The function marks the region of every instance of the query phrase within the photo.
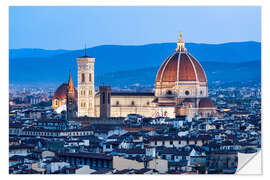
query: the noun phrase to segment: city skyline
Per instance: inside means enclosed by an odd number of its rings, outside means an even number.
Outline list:
[[[27,47],[51,49],[58,48],[67,49],[76,47],[80,50],[10,49],[9,54],[9,99],[8,103],[9,165],[9,174],[179,174],[261,174],[263,168],[259,165],[253,166],[250,172],[246,171],[243,162],[251,163],[256,155],[261,163],[262,144],[261,135],[261,48],[260,37],[260,7],[44,7],[10,7],[10,47]],[[216,44],[197,44],[200,43],[223,43],[229,41],[236,43]],[[132,46],[141,43],[161,43],[148,45]],[[90,48],[102,44],[108,45]]]
[[[187,42],[216,44],[229,42],[250,41],[261,41],[261,9],[259,6],[247,7],[242,6],[236,7],[219,7],[215,6],[211,7],[186,6],[178,7],[37,7],[10,7],[9,11],[10,19],[9,23],[10,45],[9,49],[28,48],[55,49],[81,49],[85,44],[89,47],[108,44],[121,45],[138,45],[156,43],[175,42],[178,36],[181,30],[188,40]],[[183,14],[185,18],[181,18]]]

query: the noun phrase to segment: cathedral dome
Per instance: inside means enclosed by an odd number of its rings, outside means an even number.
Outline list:
[[[192,81],[203,82],[207,82],[207,79],[204,71],[201,65],[190,53],[186,52],[186,49],[184,45],[185,43],[183,39],[182,38],[182,34],[180,34],[180,38],[177,43],[177,46],[176,51],[165,60],[160,67],[156,76],[156,82],[163,83],[181,81]]]
[[[64,83],[62,85],[58,87],[54,94],[53,100],[54,99],[65,99],[66,97],[67,90],[68,86],[68,84]]]
[[[156,82],[166,82],[187,81],[192,81],[205,82],[207,81],[205,73],[201,65],[200,64],[190,53],[186,52],[175,52],[165,60],[159,69],[156,78]]]
[[[212,100],[209,98],[202,98],[199,103],[199,108],[215,108],[216,107]]]
[[[53,99],[57,99],[61,100],[62,99],[66,99],[67,95],[68,85],[67,83],[63,83],[62,85],[58,87],[54,94]],[[77,91],[74,87],[75,93],[75,97],[77,100]]]

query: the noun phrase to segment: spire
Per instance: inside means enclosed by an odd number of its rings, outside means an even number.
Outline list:
[[[69,93],[70,92],[74,91],[73,81],[72,80],[71,71],[69,71],[69,75],[68,88]]]
[[[83,55],[78,58],[89,58],[89,56],[87,56],[87,46],[85,42],[84,49],[84,55]]]
[[[86,51],[86,43],[85,46],[85,58],[87,56]]]
[[[185,40],[184,42],[182,35],[182,32],[180,32],[180,36],[178,40],[177,41],[177,46],[176,51],[182,52],[186,52],[185,44]]]

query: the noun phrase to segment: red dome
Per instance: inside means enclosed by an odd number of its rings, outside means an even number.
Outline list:
[[[199,103],[199,108],[215,108],[216,107],[212,100],[209,98],[202,98]]]
[[[158,71],[156,78],[156,82],[166,82],[187,81],[193,81],[206,82],[207,80],[205,73],[201,65],[200,64],[190,53],[186,52],[175,52],[165,60]]]
[[[64,83],[60,86],[59,86],[54,94],[53,100],[54,99],[66,99],[67,94],[68,84]],[[77,91],[74,87],[75,93],[75,97],[77,100]]]

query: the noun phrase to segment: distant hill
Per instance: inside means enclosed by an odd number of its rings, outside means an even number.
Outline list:
[[[201,64],[205,70],[209,85],[216,81],[232,82],[247,81],[260,81],[261,77],[261,63],[258,61],[250,61],[252,62],[234,63],[207,62],[201,62]],[[130,71],[122,71],[100,75],[96,76],[96,84],[99,85],[103,83],[111,85],[115,87],[134,87],[138,86],[148,88],[154,87],[155,79],[157,71],[159,67],[153,67],[151,68],[147,68]]]
[[[68,50],[51,50],[37,49],[33,49],[29,48],[27,49],[11,49],[9,52],[9,57],[13,59],[20,58],[33,58],[33,57],[37,58],[41,57],[42,58],[46,57],[50,57],[60,54],[62,54],[70,51]]]
[[[99,46],[87,49],[87,55],[92,56],[96,58],[95,68],[96,82],[109,82],[113,83],[118,80],[111,81],[108,75],[116,76],[120,73],[127,72],[125,76],[122,75],[123,83],[127,79],[135,79],[145,73],[149,70],[149,77],[145,76],[136,79],[146,82],[154,82],[152,80],[158,67],[174,50],[177,44],[173,43],[163,43],[161,44],[153,44],[137,46],[129,46],[109,45]],[[18,49],[14,50],[10,50],[9,57],[9,69],[10,75],[9,77],[10,83],[41,83],[58,84],[67,81],[69,68],[71,69],[74,80],[76,83],[77,75],[77,65],[76,58],[80,56],[84,55],[84,50],[53,50],[31,49]],[[214,44],[205,44],[187,43],[186,46],[190,53],[203,64],[204,68],[209,75],[210,81],[212,74],[216,78],[226,78],[230,76],[223,73],[232,74],[230,68],[225,68],[223,63],[227,63],[234,67],[234,72],[238,69],[239,73],[244,74],[239,76],[246,79],[251,78],[257,78],[257,70],[252,70],[256,67],[260,66],[261,52],[261,43],[255,42],[235,42],[237,43]],[[250,64],[254,63],[258,66],[251,66]],[[134,72],[136,76],[130,76]]]

